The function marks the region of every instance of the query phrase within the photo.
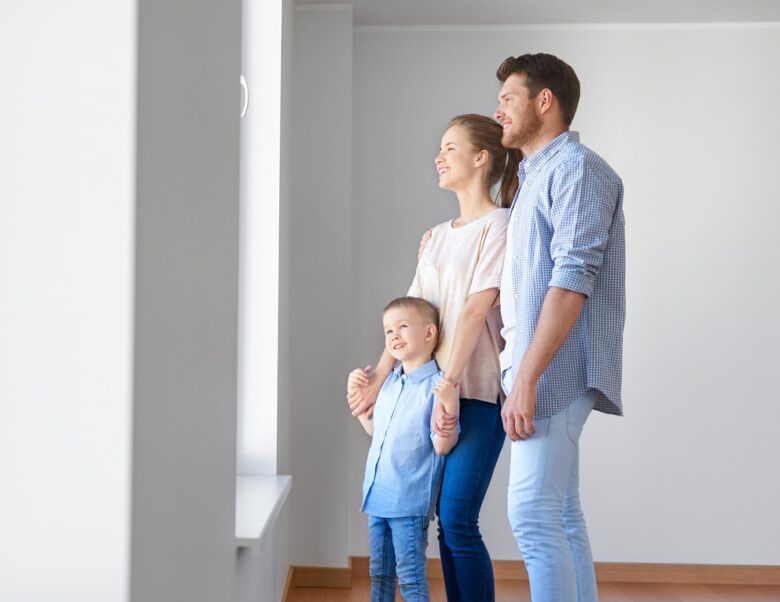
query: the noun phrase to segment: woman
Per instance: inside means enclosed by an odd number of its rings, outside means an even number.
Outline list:
[[[498,401],[501,392],[498,354],[502,346],[498,293],[504,256],[508,210],[517,185],[516,172],[520,157],[517,151],[507,150],[501,145],[502,127],[490,118],[470,114],[453,118],[443,136],[436,162],[440,187],[455,193],[459,201],[460,215],[434,227],[420,256],[414,280],[407,294],[424,298],[439,308],[441,317],[439,346],[436,353],[437,362],[445,374],[439,387],[457,387],[460,397],[460,440],[447,459],[438,507],[440,553],[448,601],[494,601],[494,581],[491,561],[478,528],[479,512],[504,441],[504,434]],[[369,369],[352,371],[353,383],[348,398],[353,413],[360,414],[375,402],[379,390],[393,367],[393,359],[385,352],[371,375]],[[490,188],[501,180],[500,209],[490,196]],[[446,423],[448,418],[445,414],[439,421]]]

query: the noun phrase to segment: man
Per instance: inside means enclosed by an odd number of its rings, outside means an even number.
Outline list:
[[[507,345],[501,356],[502,379],[507,398],[502,409],[503,426],[513,443],[508,494],[508,516],[527,568],[533,602],[597,601],[596,583],[589,541],[579,499],[579,436],[592,409],[621,416],[622,334],[625,314],[623,190],[621,180],[603,159],[579,143],[578,133],[569,130],[579,99],[580,84],[572,67],[548,53],[506,58],[496,73],[502,85],[495,117],[503,126],[503,146],[521,150],[524,158],[518,171],[520,187],[511,209],[501,290],[501,308]]]

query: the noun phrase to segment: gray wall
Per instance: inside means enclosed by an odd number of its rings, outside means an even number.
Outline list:
[[[164,3],[142,0],[139,4],[137,234],[135,317],[136,321],[133,431],[131,600],[140,601],[208,601],[233,599],[236,550],[234,535],[238,249],[238,84],[240,57],[240,2]]]
[[[289,466],[295,482],[289,499],[292,564],[299,565],[345,566],[347,558],[347,507],[344,495],[348,482],[346,458],[348,425],[343,378],[346,374],[350,293],[350,220],[351,168],[352,8],[343,6],[309,10],[296,9],[294,41],[292,204],[290,211],[290,300],[287,313],[290,341],[290,379],[287,395],[282,390],[282,404],[290,404]]]
[[[420,232],[457,212],[455,197],[437,189],[433,158],[448,118],[467,111],[492,115],[499,87],[494,70],[506,56],[543,50],[557,54],[573,64],[582,82],[582,100],[573,127],[581,132],[583,142],[604,156],[624,179],[628,262],[624,389],[626,419],[595,415],[586,428],[582,444],[582,495],[597,561],[777,564],[780,560],[780,524],[774,508],[780,484],[773,476],[780,448],[773,431],[780,418],[774,373],[780,358],[773,342],[780,334],[780,322],[774,317],[780,302],[780,272],[766,263],[780,251],[776,234],[780,225],[775,176],[780,125],[775,107],[780,85],[775,66],[780,47],[777,23],[764,26],[623,26],[430,29],[366,28],[355,32],[352,252],[353,261],[351,365],[359,367],[375,360],[381,347],[378,312],[386,301],[405,290],[412,276]],[[494,558],[520,558],[505,518],[508,449],[504,451],[482,512],[481,525]],[[345,504],[358,500],[367,440],[354,423],[350,428],[350,489]],[[367,555],[365,520],[351,505],[350,554]]]

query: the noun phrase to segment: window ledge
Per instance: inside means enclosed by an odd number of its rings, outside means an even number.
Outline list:
[[[236,542],[237,548],[255,548],[259,546],[262,539],[268,529],[275,521],[289,493],[292,483],[292,477],[285,475],[273,476],[236,476]]]

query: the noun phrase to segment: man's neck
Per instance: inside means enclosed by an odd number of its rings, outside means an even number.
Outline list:
[[[521,148],[524,157],[529,157],[533,155],[569,129],[567,126],[559,125],[555,127],[544,128],[540,131],[539,135]]]

